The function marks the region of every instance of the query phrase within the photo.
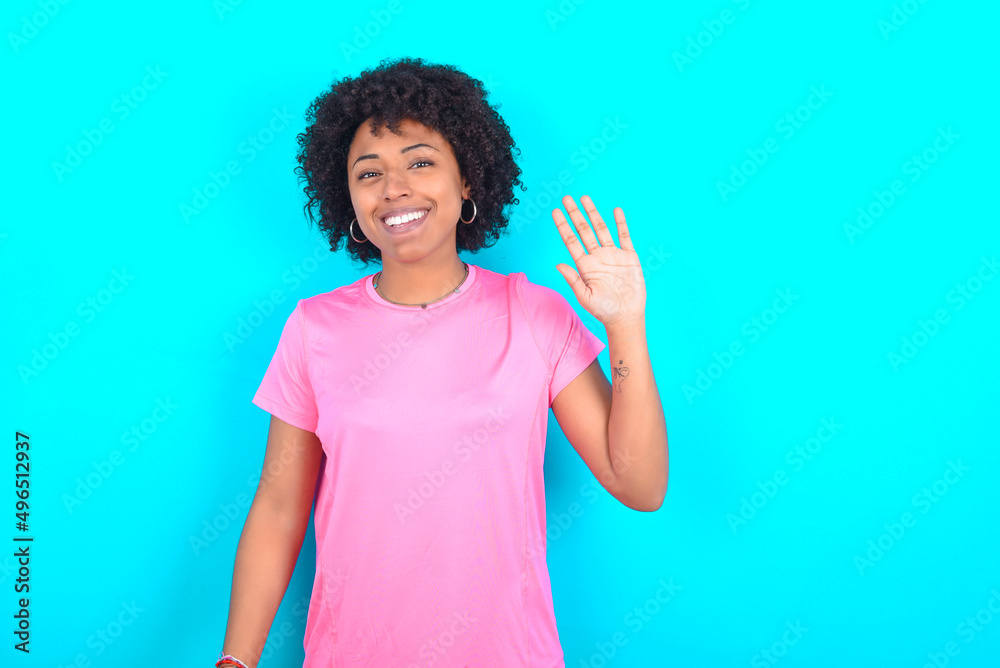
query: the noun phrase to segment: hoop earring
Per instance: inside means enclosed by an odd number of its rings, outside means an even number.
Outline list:
[[[356,239],[353,234],[353,225],[355,221],[356,223],[357,218],[353,219],[350,225],[349,230],[350,235],[354,241],[360,244],[368,241],[368,239],[360,240]]]
[[[467,224],[471,224],[475,218],[477,214],[477,208],[474,200],[470,197],[468,201],[470,201],[473,203],[474,211],[472,219],[467,221],[462,218],[460,212],[460,222]],[[463,200],[463,209],[464,207],[464,201],[467,200]]]

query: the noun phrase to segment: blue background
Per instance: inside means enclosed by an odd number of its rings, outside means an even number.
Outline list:
[[[653,514],[633,512],[602,490],[551,419],[546,459],[549,560],[556,614],[567,666],[845,666],[1000,666],[1000,555],[997,442],[1000,281],[989,267],[1000,251],[996,209],[998,6],[989,2],[709,2],[511,1],[490,6],[408,0],[351,4],[252,2],[99,3],[16,0],[3,5],[4,215],[0,236],[5,308],[2,338],[6,467],[13,470],[15,429],[31,434],[31,655],[12,650],[14,558],[0,557],[3,665],[212,665],[223,643],[236,545],[262,463],[269,416],[250,403],[295,302],[374,273],[332,253],[303,217],[293,157],[307,104],[333,81],[402,54],[454,65],[485,82],[520,147],[524,183],[508,236],[492,249],[462,258],[502,274],[517,271],[566,295],[592,331],[606,341],[605,329],[581,308],[554,265],[571,261],[550,216],[555,194],[590,195],[608,222],[614,206],[623,207],[646,278],[649,346],[669,428],[671,475],[665,505]],[[298,666],[315,558],[311,528],[260,665]],[[10,472],[2,503],[5,543],[15,536]],[[195,215],[182,215],[199,191],[208,204]],[[250,334],[232,343],[242,319]],[[233,160],[239,174],[219,176]]]

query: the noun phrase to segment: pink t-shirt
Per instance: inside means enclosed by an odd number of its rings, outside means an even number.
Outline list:
[[[375,292],[371,274],[339,289],[301,300],[290,314],[253,403],[290,424],[317,433],[325,453],[315,498],[316,571],[304,638],[305,668],[465,666],[561,668],[565,665],[554,614],[545,550],[546,525],[543,462],[548,415],[553,398],[597,357],[606,345],[586,328],[567,300],[555,290],[528,282],[524,273],[499,274],[469,263],[469,274],[459,291],[425,308],[394,305]]]

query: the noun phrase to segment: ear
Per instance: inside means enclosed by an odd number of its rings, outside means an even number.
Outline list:
[[[463,177],[462,182],[462,199],[468,199],[471,189],[471,185],[469,184],[467,179]]]

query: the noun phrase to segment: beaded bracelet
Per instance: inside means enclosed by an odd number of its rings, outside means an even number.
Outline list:
[[[240,668],[248,668],[248,666],[238,659],[230,655],[220,652],[219,658],[215,664],[216,668],[226,664],[234,665]]]

